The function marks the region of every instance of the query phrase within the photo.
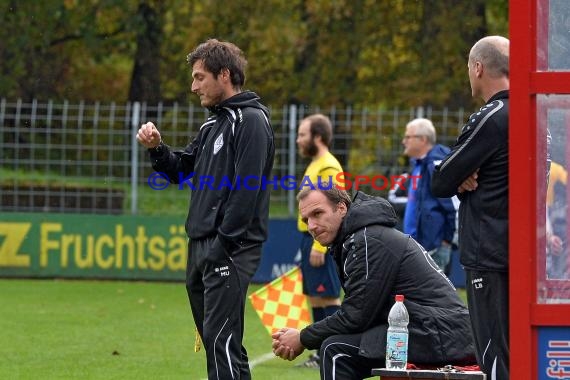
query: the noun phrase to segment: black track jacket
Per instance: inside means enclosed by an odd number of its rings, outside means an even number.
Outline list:
[[[458,296],[454,287],[425,250],[412,238],[395,229],[397,218],[391,205],[384,199],[358,192],[344,219],[336,239],[330,249],[335,259],[345,294],[340,310],[331,316],[307,327],[301,331],[301,342],[307,349],[317,349],[328,336],[347,334],[362,334],[360,345],[360,355],[370,358],[381,358],[385,357],[387,318],[396,294],[403,294],[410,319],[409,328],[409,362],[420,364],[446,364],[475,363],[475,358],[468,311]]]
[[[460,202],[459,217],[459,242],[460,262],[466,269],[477,270],[508,271],[508,152],[509,96],[508,91],[501,91],[496,94],[477,112],[471,115],[450,153],[433,171],[431,187],[433,195],[437,197],[450,197],[457,194]],[[458,187],[479,168],[477,181],[478,185],[477,190],[456,194]]]
[[[266,240],[269,208],[270,186],[265,186],[261,178],[270,178],[274,157],[274,135],[269,120],[269,112],[254,92],[247,91],[236,94],[210,109],[211,115],[201,127],[195,139],[182,151],[171,151],[169,147],[161,144],[159,148],[149,150],[154,171],[166,173],[172,183],[182,183],[191,189],[191,200],[186,225],[186,233],[192,240],[215,236],[228,253],[233,252],[238,245],[260,243]]]

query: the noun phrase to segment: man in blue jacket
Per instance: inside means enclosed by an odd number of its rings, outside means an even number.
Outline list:
[[[411,158],[413,166],[411,180],[408,185],[408,201],[405,211],[403,225],[404,233],[409,234],[426,249],[441,269],[445,271],[449,264],[455,227],[456,211],[451,198],[436,198],[431,191],[431,180],[434,169],[449,152],[449,148],[436,143],[436,132],[431,120],[423,118],[418,118],[409,122],[406,127],[406,131],[402,142],[404,146],[404,154]]]

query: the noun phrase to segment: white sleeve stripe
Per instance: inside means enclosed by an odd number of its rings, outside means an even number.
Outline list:
[[[366,271],[366,277],[364,278],[368,279],[369,272],[368,253],[368,249],[366,233],[367,229],[365,226],[364,231],[365,249],[365,253]]]
[[[498,106],[495,108],[482,118],[472,133],[467,139],[453,154],[453,155],[446,160],[443,165],[440,166],[440,171],[442,171],[449,163],[453,161],[460,152],[471,142],[475,135],[479,132],[483,125],[491,116],[502,108],[503,108],[504,104],[502,101],[498,100]]]
[[[262,114],[264,117],[268,125],[270,124],[268,119],[265,113],[266,112],[262,112]]]
[[[233,119],[234,122],[236,119],[236,114],[234,110],[230,108],[226,107],[223,108],[228,111],[231,115]]]
[[[231,131],[232,129],[232,135],[235,135],[235,122],[237,118],[235,111],[233,109],[226,107],[223,108],[228,111],[228,112],[231,116],[231,119],[229,116],[228,119],[232,124]]]
[[[201,130],[203,128],[208,125],[213,124],[217,121],[216,120],[215,118],[213,119],[208,120],[204,123],[203,123],[199,129]]]

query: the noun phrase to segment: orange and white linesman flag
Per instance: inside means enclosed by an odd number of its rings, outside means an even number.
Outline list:
[[[250,295],[249,298],[253,306],[270,335],[277,330],[284,327],[289,327],[298,329],[302,329],[311,323],[309,308],[307,299],[302,290],[302,274],[299,267],[295,267],[269,283]]]

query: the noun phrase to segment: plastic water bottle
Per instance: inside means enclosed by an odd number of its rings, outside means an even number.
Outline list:
[[[388,322],[389,326],[387,332],[386,357],[386,369],[405,370],[407,365],[408,349],[408,330],[407,326],[409,322],[409,316],[406,308],[403,302],[405,297],[402,295],[395,295],[395,302],[390,311],[388,317]]]

